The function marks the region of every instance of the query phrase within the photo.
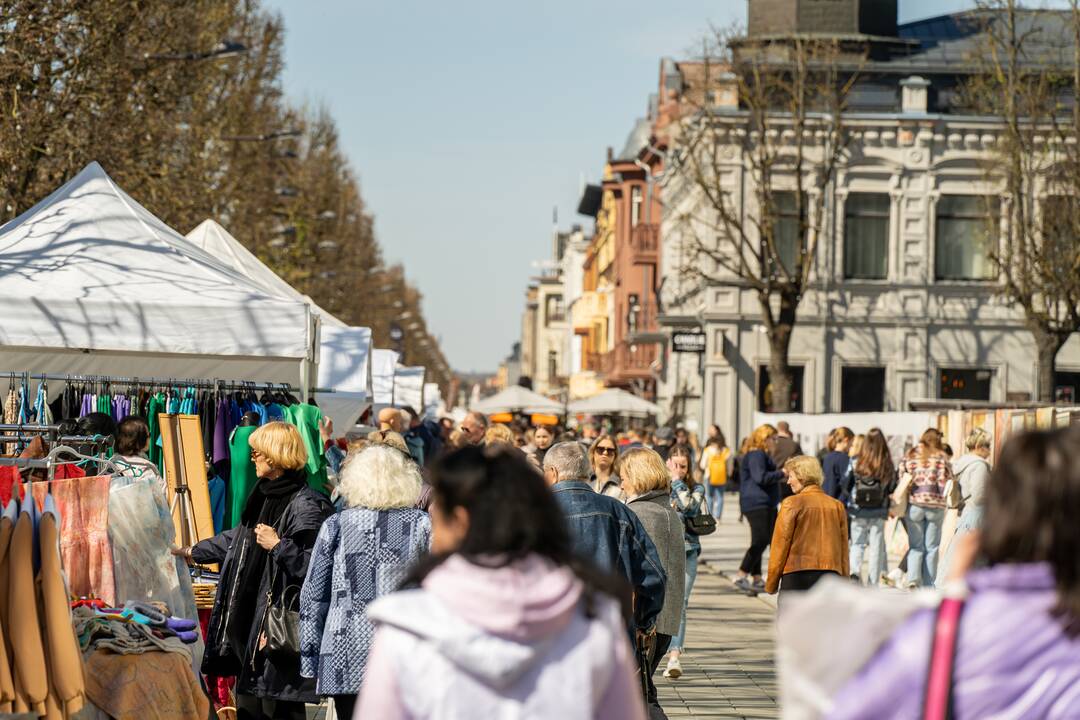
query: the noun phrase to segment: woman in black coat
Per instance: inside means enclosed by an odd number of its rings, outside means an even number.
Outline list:
[[[286,590],[290,609],[295,609],[319,529],[334,509],[326,497],[306,485],[306,452],[299,431],[284,422],[271,422],[255,431],[249,441],[259,480],[246,503],[239,526],[178,552],[192,562],[203,564],[221,563],[221,575],[209,624],[202,670],[208,675],[237,677],[237,711],[239,720],[261,720],[265,718],[306,719],[305,702],[318,702],[314,680],[301,678],[299,655],[271,655],[266,652],[263,631],[269,593],[279,605]]]

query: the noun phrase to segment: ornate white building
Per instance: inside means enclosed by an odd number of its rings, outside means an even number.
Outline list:
[[[809,193],[825,193],[825,216],[809,293],[801,300],[789,359],[796,368],[794,410],[810,413],[907,409],[920,398],[1028,402],[1036,393],[1036,355],[1022,311],[1003,301],[985,243],[987,198],[998,191],[986,185],[980,160],[997,140],[995,119],[962,114],[956,87],[975,40],[960,16],[946,16],[897,26],[855,90],[846,123],[853,134],[850,159],[832,182]],[[702,197],[675,172],[667,172],[658,178],[664,203],[660,324],[667,333],[702,329],[708,338],[703,356],[674,352],[668,342],[657,402],[676,409],[690,427],[718,423],[732,445],[748,434],[766,393],[769,349],[756,292],[737,283],[701,285],[677,273],[687,260],[681,218],[688,210],[701,209]],[[745,213],[753,212],[749,170],[734,136],[729,150],[721,152],[724,183]],[[1057,390],[1062,397],[1077,399],[1080,388],[1080,338],[1072,337],[1058,355]],[[811,17],[815,27],[794,27],[791,31],[859,33],[859,13]],[[661,100],[686,92],[688,65],[668,61],[661,66]],[[763,25],[754,12],[776,12],[785,0],[750,0],[750,34]],[[740,132],[739,107],[732,105],[732,132]],[[857,6],[857,0],[834,0],[830,7]],[[878,10],[895,12],[895,1],[886,0]],[[732,102],[733,96],[719,91],[715,102]],[[876,17],[874,36],[889,31]]]

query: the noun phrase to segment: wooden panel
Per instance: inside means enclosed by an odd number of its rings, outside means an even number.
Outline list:
[[[176,415],[160,414],[159,419],[162,435],[164,466],[177,541],[180,545],[192,545],[215,535],[209,493],[200,423],[198,415]],[[186,507],[182,507],[182,498],[189,497]],[[177,489],[186,487],[186,492],[177,493]]]

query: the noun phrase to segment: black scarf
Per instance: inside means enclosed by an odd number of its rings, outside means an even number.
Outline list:
[[[237,569],[237,574],[234,582],[238,583],[237,606],[233,608],[234,616],[227,629],[234,649],[241,658],[245,657],[248,635],[253,623],[262,619],[254,617],[259,600],[258,594],[270,554],[257,544],[254,532],[255,525],[262,524],[274,527],[280,533],[282,529],[278,524],[295,495],[306,485],[306,474],[304,469],[286,471],[280,478],[259,480],[247,502],[241,517],[242,532],[247,534],[246,541],[249,545],[243,565]]]

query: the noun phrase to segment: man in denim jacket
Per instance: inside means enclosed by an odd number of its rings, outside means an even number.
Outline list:
[[[577,442],[563,442],[550,448],[544,458],[545,477],[565,515],[576,553],[600,569],[622,575],[634,589],[634,628],[644,633],[652,629],[663,605],[667,580],[655,546],[635,514],[614,498],[596,493],[589,484],[590,470],[587,455]]]

